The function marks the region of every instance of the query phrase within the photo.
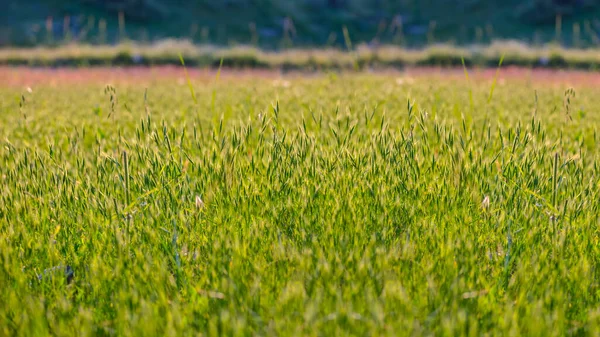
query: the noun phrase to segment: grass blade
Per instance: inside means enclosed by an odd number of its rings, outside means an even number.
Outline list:
[[[211,112],[214,113],[215,111],[216,92],[216,88],[214,88],[212,92],[211,103]],[[223,57],[221,57],[215,80],[215,84],[219,81],[222,68],[223,64]]]
[[[489,104],[493,96],[494,91],[497,81],[499,74],[500,69],[502,65],[505,55],[506,54],[502,54],[502,55],[499,62],[491,88],[489,96],[487,102]]]
[[[188,86],[193,100],[196,105],[198,104],[197,98],[189,75],[187,70],[183,56],[180,52],[179,54],[179,58],[182,65],[184,69],[184,71],[187,81]]]

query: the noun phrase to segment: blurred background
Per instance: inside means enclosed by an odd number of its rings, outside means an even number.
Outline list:
[[[390,44],[411,47],[419,47],[436,43],[444,43],[456,45],[484,44],[496,40],[515,39],[533,45],[553,43],[568,47],[592,47],[600,45],[600,0],[0,0],[3,5],[0,14],[0,46],[23,47],[41,45],[54,45],[77,42],[88,44],[114,44],[125,41],[150,43],[165,39],[188,39],[194,42],[223,46],[251,45],[270,50],[292,47],[335,47],[344,45],[346,35],[354,42],[370,44]]]

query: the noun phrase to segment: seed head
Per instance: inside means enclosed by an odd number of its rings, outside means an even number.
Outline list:
[[[484,209],[488,209],[490,205],[490,200],[489,196],[486,195],[483,200],[482,202],[482,206]]]
[[[200,196],[198,194],[195,198],[195,204],[198,209],[202,209],[204,207],[204,203]]]

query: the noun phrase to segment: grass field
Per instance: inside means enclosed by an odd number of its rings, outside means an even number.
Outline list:
[[[506,79],[372,74],[323,74],[311,76],[198,76],[194,72],[189,86],[184,77],[144,81],[78,82],[0,84],[0,305],[0,335],[22,336],[113,335],[434,335],[438,336],[521,335],[539,336],[596,335],[600,334],[599,153],[596,126],[599,121],[600,96],[596,85],[510,78]]]

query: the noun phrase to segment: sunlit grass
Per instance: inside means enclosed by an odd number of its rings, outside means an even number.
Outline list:
[[[312,78],[219,80],[209,84],[194,83],[195,104],[188,86],[168,82],[147,87],[133,85],[33,87],[31,92],[0,88],[0,285],[0,334],[5,335],[316,335],[594,335],[600,332],[598,216],[600,186],[596,129],[600,96],[591,88],[566,89],[515,81],[497,85],[492,93],[492,82],[331,74]]]

